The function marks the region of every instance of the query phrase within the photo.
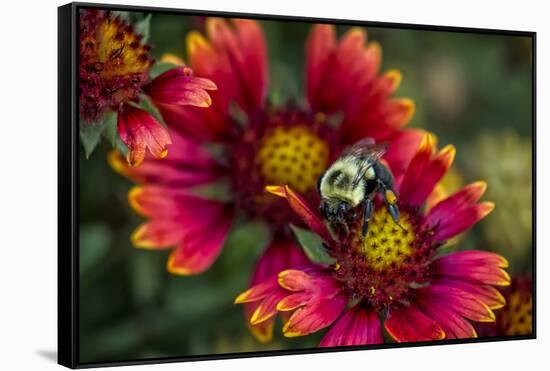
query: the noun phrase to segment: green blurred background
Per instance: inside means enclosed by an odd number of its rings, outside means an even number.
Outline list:
[[[268,239],[266,228],[260,225],[241,221],[231,234],[221,256],[208,272],[196,277],[180,277],[166,273],[167,251],[146,251],[133,248],[129,240],[130,233],[142,221],[130,210],[126,195],[132,184],[112,171],[105,160],[110,145],[104,141],[90,159],[80,158],[80,362],[89,362],[294,348],[315,347],[321,335],[295,339],[283,339],[276,327],[274,342],[267,345],[260,344],[249,334],[245,325],[242,307],[231,304],[236,295],[246,289],[251,270]],[[383,69],[397,68],[403,72],[403,81],[396,95],[413,98],[418,108],[409,127],[422,127],[435,132],[441,146],[452,142],[458,149],[453,173],[444,180],[452,190],[478,179],[487,180],[489,187],[484,199],[496,202],[496,210],[458,241],[458,248],[477,248],[500,252],[510,260],[512,274],[530,271],[532,242],[531,220],[532,180],[531,148],[532,132],[532,41],[528,37],[367,27],[369,39],[380,41],[383,52]],[[261,21],[268,43],[270,67],[270,99],[277,105],[289,99],[303,101],[304,42],[312,25],[298,22]],[[154,46],[152,53],[158,58],[167,51],[185,57],[185,36],[190,29],[203,29],[204,18],[162,14],[152,14],[150,42]],[[338,26],[339,35],[349,27]],[[143,14],[132,14],[137,19]]]

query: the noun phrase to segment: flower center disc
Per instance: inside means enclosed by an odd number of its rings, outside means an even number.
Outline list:
[[[117,110],[122,103],[134,100],[139,96],[142,86],[149,81],[149,70],[153,62],[153,57],[149,54],[150,47],[142,42],[142,37],[137,34],[129,23],[107,12],[90,10],[81,14],[80,23],[79,81],[80,97],[80,115],[88,123],[99,120],[106,109]]]
[[[510,295],[508,306],[503,316],[503,326],[507,335],[511,336],[518,335],[523,335],[530,334],[532,330],[532,294],[524,293],[517,291]]]
[[[256,156],[255,161],[264,179],[266,184],[287,184],[300,193],[305,193],[315,187],[318,179],[328,165],[329,155],[329,148],[327,143],[305,126],[295,126],[290,128],[276,127],[268,131],[261,140],[261,146]]]
[[[146,74],[152,63],[152,59],[149,54],[147,46],[143,45],[137,35],[130,29],[111,19],[108,19],[100,24],[98,31],[98,38],[99,42],[98,49],[98,62],[104,63],[104,67],[100,73],[104,78],[112,78],[116,76],[132,74]]]
[[[409,217],[405,213],[400,219],[400,224],[403,226],[404,230],[395,224],[386,208],[380,208],[374,212],[369,223],[369,231],[367,236],[363,240],[359,232],[356,235],[356,239],[355,243],[366,258],[366,263],[375,270],[380,271],[392,267],[401,266],[405,259],[412,255],[412,244],[415,239],[413,226],[409,222]]]
[[[369,228],[367,236],[363,238],[361,233],[362,227],[362,215],[358,216],[355,223],[350,227],[351,231],[349,238],[342,240],[332,252],[338,264],[334,274],[344,285],[349,295],[354,298],[367,301],[375,308],[381,311],[396,303],[401,303],[410,300],[413,293],[412,288],[427,284],[431,278],[427,263],[433,258],[437,246],[433,240],[433,230],[423,227],[423,218],[416,209],[401,206],[400,223],[403,229],[394,222],[385,205],[378,205],[375,210],[369,222]]]

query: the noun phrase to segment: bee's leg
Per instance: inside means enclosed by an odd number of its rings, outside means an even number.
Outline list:
[[[345,235],[346,237],[349,236],[350,232],[349,226],[348,226],[346,222],[342,222],[341,224],[344,230]]]
[[[399,211],[397,204],[397,197],[394,192],[392,188],[388,186],[383,182],[379,180],[380,187],[383,192],[383,196],[389,212],[395,224],[399,226],[402,230],[406,229],[399,223],[400,218]]]
[[[371,197],[366,197],[364,201],[363,207],[364,207],[363,215],[362,236],[364,238],[365,238],[368,232],[368,228],[369,222],[373,212],[374,206],[374,205],[373,201]]]
[[[338,237],[333,224],[326,222],[325,225],[326,225],[330,235],[335,241],[338,240]]]

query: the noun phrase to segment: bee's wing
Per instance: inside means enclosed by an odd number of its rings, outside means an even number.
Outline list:
[[[349,150],[345,151],[344,155],[352,155],[360,158],[367,157],[371,157],[377,160],[386,152],[387,148],[387,142],[380,143],[376,143],[374,139],[369,137],[367,137],[352,145]]]
[[[371,138],[364,138],[353,145],[347,153],[347,156],[360,159],[359,170],[352,181],[352,186],[356,187],[363,178],[370,167],[379,159],[383,156],[387,149],[387,143],[377,143]]]

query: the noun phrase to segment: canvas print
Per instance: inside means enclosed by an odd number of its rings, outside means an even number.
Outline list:
[[[80,364],[160,359],[331,349],[343,350],[407,344],[526,338],[533,336],[533,129],[533,36],[526,33],[491,32],[306,20],[121,9],[82,6],[78,10],[78,104],[79,127],[78,352]]]

